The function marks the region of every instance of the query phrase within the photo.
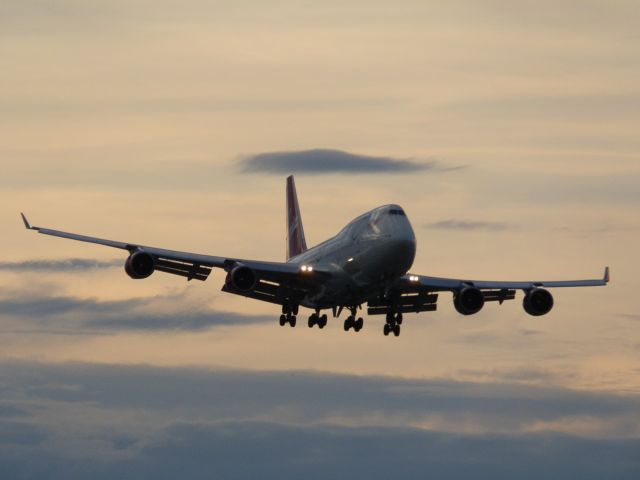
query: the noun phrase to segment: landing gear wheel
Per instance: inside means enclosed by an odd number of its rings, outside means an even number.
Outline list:
[[[284,326],[287,322],[287,318],[286,315],[282,314],[279,318],[279,322],[280,326]]]
[[[388,336],[391,330],[391,326],[387,323],[384,325],[383,332],[385,336]]]
[[[357,332],[359,332],[363,327],[364,320],[361,316],[357,321],[354,322],[354,330]]]
[[[398,313],[396,316],[395,321],[398,325],[401,325],[403,321],[403,317],[402,313]]]
[[[296,325],[296,316],[294,315],[287,315],[287,323],[293,327],[297,326]]]
[[[320,318],[318,322],[318,325],[320,329],[322,329],[326,326],[327,322],[327,315],[325,314],[323,314]]]
[[[393,330],[394,336],[398,337],[400,334],[400,325],[396,324],[393,328]]]
[[[354,322],[354,318],[353,316],[349,316],[344,322],[344,331],[348,331],[353,327],[355,327]]]
[[[311,328],[316,324],[319,324],[317,315],[315,313],[311,315],[310,316],[308,320],[308,327]]]

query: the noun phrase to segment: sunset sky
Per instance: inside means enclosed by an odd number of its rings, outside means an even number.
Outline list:
[[[0,4],[0,476],[4,478],[243,478],[259,476],[270,478],[423,478],[430,474],[440,478],[638,478],[640,474],[640,302],[638,287],[640,224],[640,6],[637,1],[330,1],[4,0]],[[308,245],[316,244],[336,233],[354,217],[381,204],[400,203],[414,226],[418,244],[413,273],[501,280],[599,278],[609,264],[613,281],[605,288],[553,290],[556,306],[547,317],[526,316],[520,300],[485,307],[478,315],[464,318],[455,312],[449,294],[441,295],[437,312],[406,315],[400,338],[383,337],[381,317],[368,318],[361,333],[344,333],[340,319],[322,329],[278,327],[279,308],[220,292],[225,273],[216,270],[204,284],[160,273],[138,282],[124,275],[124,252],[25,232],[18,213],[24,211],[35,225],[184,251],[276,261],[285,260],[284,189],[287,174],[295,174]]]

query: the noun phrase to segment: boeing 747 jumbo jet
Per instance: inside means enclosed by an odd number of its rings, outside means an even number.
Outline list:
[[[363,214],[353,220],[335,236],[312,248],[307,248],[293,176],[286,179],[287,235],[287,262],[271,262],[188,253],[80,235],[34,226],[21,214],[26,228],[43,234],[104,245],[128,251],[129,255],[124,264],[125,271],[132,279],[143,279],[158,271],[203,281],[207,279],[213,268],[221,268],[227,273],[222,291],[280,305],[282,309],[279,324],[295,327],[300,305],[314,311],[308,318],[308,327],[316,325],[321,329],[327,325],[327,315],[320,312],[330,310],[336,319],[345,308],[350,312],[344,323],[344,330],[361,331],[364,321],[357,313],[366,304],[368,315],[385,315],[384,335],[399,335],[404,313],[436,311],[439,292],[452,292],[454,308],[462,315],[471,315],[479,312],[487,302],[513,300],[517,289],[524,291],[523,308],[529,314],[535,316],[547,314],[553,307],[553,298],[547,288],[562,287],[601,286],[609,282],[608,266],[602,279],[563,281],[483,281],[425,276],[409,273],[416,253],[416,241],[413,229],[403,209],[398,205],[384,205]]]

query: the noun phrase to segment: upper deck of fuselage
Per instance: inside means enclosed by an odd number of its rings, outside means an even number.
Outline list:
[[[372,241],[387,239],[395,239],[415,244],[415,236],[411,225],[402,206],[395,204],[387,204],[373,209],[360,215],[351,221],[337,234],[297,256],[290,259],[291,262],[306,261],[313,256],[313,251],[321,251],[332,250],[349,243]]]

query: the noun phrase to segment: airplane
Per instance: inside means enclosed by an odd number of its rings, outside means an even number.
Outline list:
[[[133,279],[145,279],[156,271],[182,276],[190,280],[206,280],[214,267],[227,272],[222,291],[282,306],[279,325],[295,327],[300,305],[314,311],[308,318],[308,326],[323,329],[329,320],[323,310],[330,310],[337,319],[345,308],[350,313],[343,323],[344,331],[361,331],[364,321],[357,313],[366,303],[368,315],[385,315],[384,336],[399,336],[404,313],[436,311],[439,292],[452,292],[454,309],[462,315],[476,315],[487,302],[502,302],[515,299],[516,289],[524,292],[523,309],[532,316],[546,315],[553,308],[554,300],[547,288],[566,287],[602,286],[609,282],[609,267],[605,268],[604,276],[599,279],[560,281],[485,281],[427,276],[409,273],[416,254],[416,237],[403,208],[395,204],[380,206],[359,216],[346,225],[337,235],[311,248],[307,248],[301,214],[293,176],[286,178],[286,211],[287,229],[285,262],[274,262],[188,253],[87,236],[34,226],[21,214],[25,227],[43,234],[127,250],[129,254],[124,265],[125,272]]]

